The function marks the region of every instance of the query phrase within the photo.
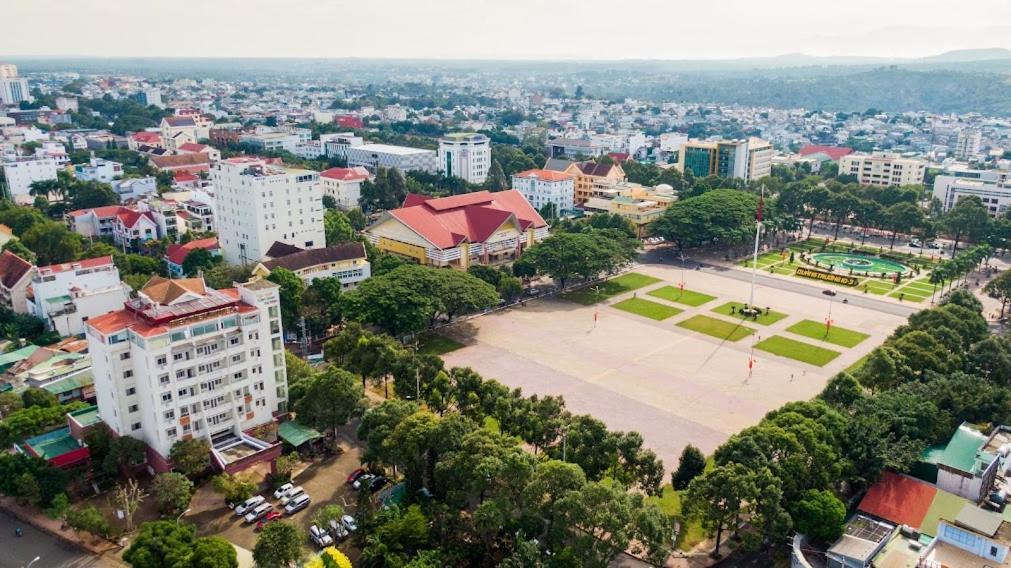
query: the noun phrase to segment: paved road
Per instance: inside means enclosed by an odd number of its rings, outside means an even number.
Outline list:
[[[42,532],[27,524],[21,523],[5,512],[0,511],[0,568],[23,568],[38,555],[39,559],[32,568],[105,568],[113,565],[89,554],[57,538]],[[15,529],[19,525],[23,530],[23,536],[19,537],[15,536]]]

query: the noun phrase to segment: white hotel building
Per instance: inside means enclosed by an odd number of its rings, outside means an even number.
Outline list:
[[[176,441],[200,437],[210,442],[213,464],[231,473],[280,455],[281,445],[261,441],[249,434],[252,429],[274,421],[276,413],[286,412],[287,386],[277,286],[266,280],[254,280],[230,289],[215,290],[207,287],[201,278],[173,280],[155,277],[123,309],[86,321],[89,352],[92,358],[99,415],[115,434],[135,437],[148,445],[148,469],[157,472],[170,470],[168,455]]]
[[[574,208],[574,177],[568,174],[551,170],[536,169],[517,173],[512,176],[512,188],[519,191],[533,207],[539,211],[550,202],[556,206],[556,214]]]
[[[440,171],[447,176],[455,176],[475,185],[485,183],[491,163],[491,155],[490,140],[485,134],[471,133],[451,133],[439,139],[438,158],[438,166]]]
[[[319,174],[314,171],[282,167],[254,157],[237,157],[219,161],[211,166],[211,175],[215,188],[215,212],[219,239],[226,262],[245,265],[258,262],[274,242],[281,242],[305,249],[325,247],[322,197],[323,193]]]

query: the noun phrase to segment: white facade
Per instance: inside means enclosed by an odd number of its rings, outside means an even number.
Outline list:
[[[839,163],[839,175],[855,175],[859,183],[864,185],[895,186],[923,184],[926,164],[923,160],[902,157],[897,153],[876,152],[872,154],[851,154],[841,157]]]
[[[363,146],[365,143],[363,138],[356,136],[352,133],[335,133],[333,134],[321,134],[319,140],[323,144],[326,157],[331,158],[335,157],[347,159],[348,150],[353,147]]]
[[[421,171],[434,174],[437,170],[437,151],[407,147],[382,144],[364,144],[359,146],[353,146],[347,149],[347,161],[349,167],[361,166],[374,173],[379,168],[396,169],[403,173],[410,171]]]
[[[121,281],[119,272],[113,263],[112,257],[101,257],[63,264],[39,267],[32,280],[33,297],[28,298],[28,313],[45,321],[47,330],[55,331],[64,336],[83,334],[85,320],[122,308],[129,295],[129,287]]]
[[[7,186],[7,196],[17,204],[30,205],[35,198],[30,194],[30,187],[32,183],[38,181],[57,180],[58,161],[52,157],[34,157],[20,157],[0,163],[3,168],[4,176]]]
[[[328,195],[334,199],[338,208],[348,210],[359,207],[362,183],[369,178],[369,172],[364,168],[359,167],[355,168],[333,168],[320,173],[324,196]]]
[[[164,460],[177,440],[200,438],[208,440],[215,448],[234,440],[244,440],[244,431],[272,421],[274,412],[286,409],[287,389],[277,286],[265,281],[249,282],[227,292],[206,288],[200,278],[170,282],[185,289],[183,293],[141,295],[119,312],[88,322],[87,338],[94,369],[96,395],[101,417],[115,433],[141,439]],[[202,313],[201,319],[191,318],[194,313]],[[144,291],[155,289],[149,282]],[[164,278],[158,286],[166,286]]]
[[[264,152],[281,151],[296,153],[297,146],[300,142],[299,136],[295,134],[280,132],[271,132],[260,134],[244,134],[239,136],[239,142],[247,144],[255,150]]]
[[[979,155],[981,147],[982,137],[980,130],[973,128],[964,128],[958,132],[954,153],[954,157],[958,160],[969,160]]]
[[[972,196],[979,197],[988,210],[991,216],[1002,216],[1007,213],[1011,204],[1011,184],[952,176],[940,175],[935,178],[932,196],[941,201],[945,212],[950,210],[961,197]]]
[[[438,164],[439,170],[448,176],[454,176],[463,179],[469,183],[480,184],[485,182],[491,163],[491,154],[490,139],[483,134],[467,133],[453,133],[439,139],[438,158]]]
[[[296,145],[294,153],[299,157],[308,160],[313,160],[317,159],[325,153],[323,145],[319,140],[311,140],[306,142],[301,142]]]
[[[157,190],[156,178],[150,176],[142,178],[131,178],[122,180],[118,180],[111,182],[112,189],[119,195],[120,203],[124,202],[136,200],[149,195],[155,194]]]
[[[20,77],[14,77],[10,78],[0,78],[0,103],[8,105],[16,105],[23,101],[33,102],[33,98],[30,93],[30,89],[27,79]]]
[[[231,263],[248,264],[258,262],[274,242],[279,241],[306,249],[325,247],[321,182],[318,172],[269,165],[262,160],[248,157],[238,157],[220,161],[212,166],[211,175],[215,188],[215,213],[220,243],[225,260]]]
[[[516,174],[512,176],[512,188],[520,192],[527,201],[538,211],[548,203],[554,203],[558,212],[574,209],[574,180],[572,176],[542,170],[538,170]]]
[[[94,181],[108,183],[123,175],[123,168],[121,163],[99,158],[91,157],[89,164],[82,164],[75,166],[75,176],[78,180],[85,181]]]

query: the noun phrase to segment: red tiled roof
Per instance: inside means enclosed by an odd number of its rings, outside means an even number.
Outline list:
[[[187,255],[193,250],[198,249],[217,250],[220,246],[217,237],[210,237],[202,239],[194,240],[184,244],[177,244],[169,245],[166,251],[166,258],[175,265],[182,265]]]
[[[526,171],[514,174],[514,177],[529,178],[533,177],[543,181],[561,181],[574,179],[571,175],[556,171],[539,169],[532,169]]]
[[[56,264],[47,266],[39,267],[40,272],[59,273],[66,271],[102,267],[113,264],[113,260],[112,256],[104,256],[60,264]]]
[[[119,213],[116,216],[125,227],[130,228],[134,227],[141,218],[146,218],[153,223],[155,223],[154,219],[151,213],[146,211],[142,212],[128,209],[127,210]]]
[[[136,132],[131,135],[132,139],[138,142],[147,143],[161,143],[161,135],[156,132],[152,132],[142,131],[140,132]]]
[[[172,116],[163,118],[170,127],[179,127],[196,126],[195,122],[193,118],[189,116]]]
[[[160,325],[151,325],[134,313],[126,309],[122,309],[97,316],[88,319],[85,324],[95,329],[103,335],[108,335],[129,328],[140,335],[145,337],[166,332],[168,327]]]
[[[159,169],[177,169],[189,166],[209,166],[210,159],[205,153],[197,153],[193,154],[187,154],[164,156],[155,156],[148,159]]]
[[[78,217],[86,215],[93,212],[99,218],[111,217],[115,216],[121,212],[130,210],[126,207],[117,205],[113,205],[109,206],[106,206],[88,209],[75,210],[68,213],[72,217]]]
[[[597,163],[592,161],[577,162],[577,166],[584,175],[596,177],[601,177],[609,175],[614,166],[610,164]]]
[[[870,488],[859,504],[858,509],[868,514],[894,523],[907,525],[918,530],[937,492],[937,488],[922,481],[892,472],[886,472],[881,479]]]
[[[630,156],[628,153],[618,152],[612,152],[607,155],[617,162],[624,162],[628,160]]]
[[[854,152],[853,148],[833,146],[813,145],[808,144],[801,148],[798,153],[802,156],[806,156],[818,153],[823,153],[829,156],[833,161],[837,161],[842,157]]]
[[[543,227],[547,224],[523,196],[516,189],[493,193],[483,191],[436,199],[409,193],[402,208],[389,211],[388,214],[402,222],[434,245],[443,248],[450,248],[465,241],[482,242],[511,217],[515,216],[522,231],[530,227]]]
[[[208,146],[203,144],[193,143],[184,143],[178,147],[178,149],[187,152],[202,152],[208,148]]]
[[[33,265],[20,257],[9,251],[4,251],[0,256],[0,282],[5,288],[9,289],[16,285],[27,274],[31,271]]]
[[[368,178],[367,170],[363,172],[359,170],[364,168],[342,168],[336,167],[325,170],[319,174],[323,177],[340,181],[360,181]]]
[[[175,182],[180,183],[185,183],[195,181],[199,179],[198,176],[194,175],[187,171],[183,170],[179,170],[174,173],[174,178]]]

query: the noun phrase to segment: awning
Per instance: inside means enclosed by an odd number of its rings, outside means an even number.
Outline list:
[[[294,447],[298,447],[305,443],[323,437],[320,433],[314,429],[299,424],[293,421],[287,421],[281,423],[278,428],[278,436],[283,440]]]

